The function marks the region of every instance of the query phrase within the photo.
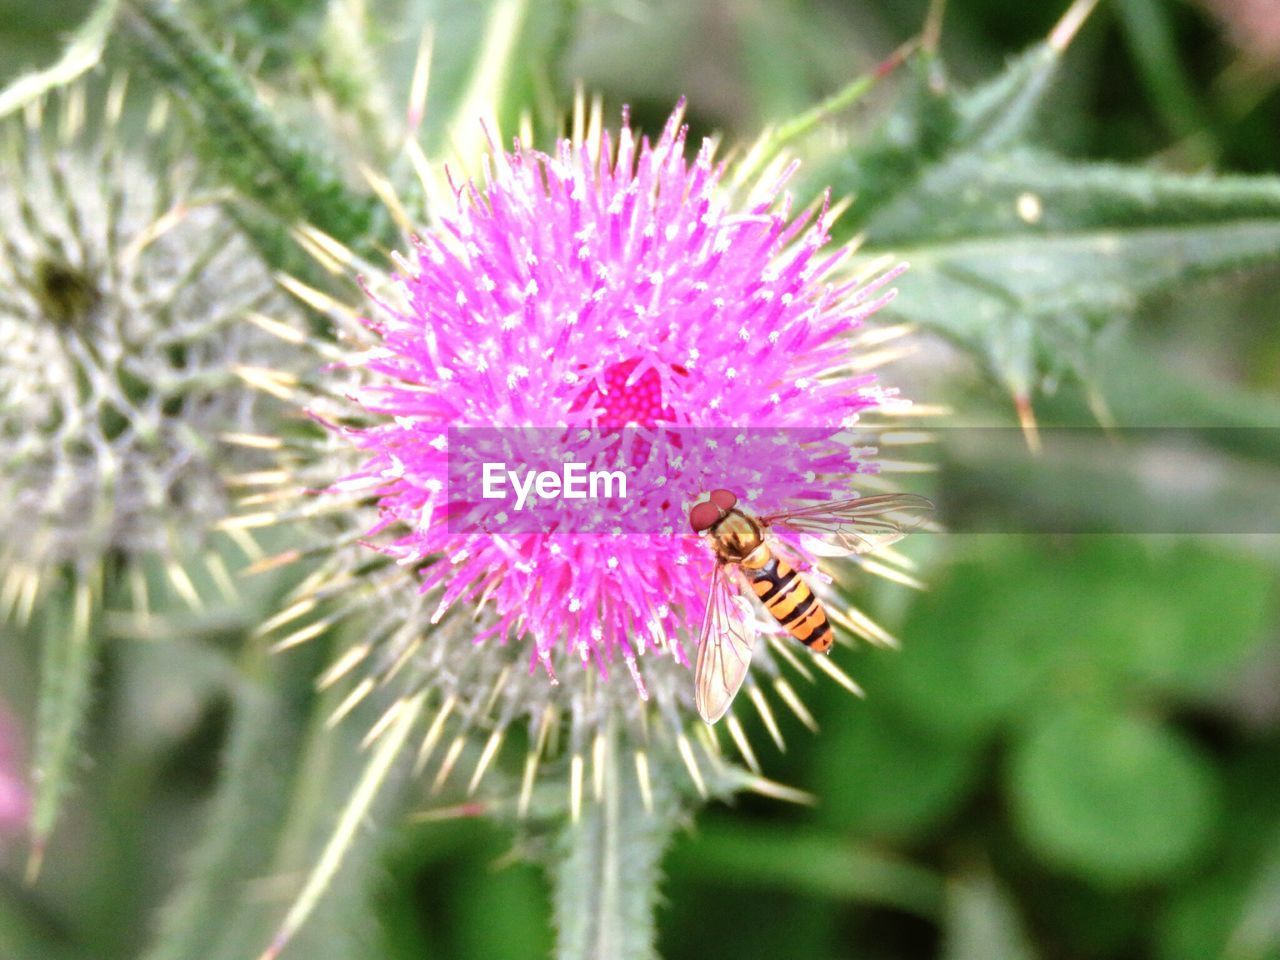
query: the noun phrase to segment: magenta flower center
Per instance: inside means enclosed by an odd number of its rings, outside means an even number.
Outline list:
[[[675,420],[674,410],[664,403],[661,378],[652,366],[638,377],[633,374],[641,361],[634,359],[613,364],[604,369],[601,379],[603,383],[593,382],[584,395],[584,406],[599,410],[598,426],[605,429],[620,428],[630,425],[652,427],[659,423],[669,423]]]

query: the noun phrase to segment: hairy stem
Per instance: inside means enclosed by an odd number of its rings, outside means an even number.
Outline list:
[[[647,960],[656,956],[654,912],[661,878],[660,859],[683,812],[677,798],[659,777],[654,783],[651,809],[647,809],[635,772],[621,754],[612,730],[601,753],[600,797],[584,806],[580,817],[564,827],[556,852],[559,859],[552,869],[558,938],[557,960]]]

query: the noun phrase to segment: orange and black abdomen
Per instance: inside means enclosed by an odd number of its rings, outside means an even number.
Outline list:
[[[827,652],[832,644],[834,636],[823,606],[801,575],[784,560],[773,555],[764,566],[758,569],[745,571],[751,579],[753,589],[769,613],[777,619],[795,639],[816,652]]]

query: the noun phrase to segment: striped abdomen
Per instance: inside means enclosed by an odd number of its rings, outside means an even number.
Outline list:
[[[760,568],[746,571],[754,591],[769,613],[781,623],[795,639],[816,652],[827,652],[832,644],[834,636],[823,606],[801,575],[784,560],[774,555]]]

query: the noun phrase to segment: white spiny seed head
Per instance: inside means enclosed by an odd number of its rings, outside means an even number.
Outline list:
[[[130,557],[167,548],[175,532],[201,529],[225,514],[223,433],[247,430],[254,392],[237,371],[264,361],[253,345],[269,338],[242,321],[272,290],[269,276],[225,214],[194,192],[193,170],[180,162],[150,161],[126,148],[118,124],[120,96],[108,94],[105,109],[86,111],[86,91],[78,86],[0,126],[0,413],[0,556],[31,569],[67,564],[87,568],[109,553]],[[153,156],[164,153],[157,129],[145,145]]]

